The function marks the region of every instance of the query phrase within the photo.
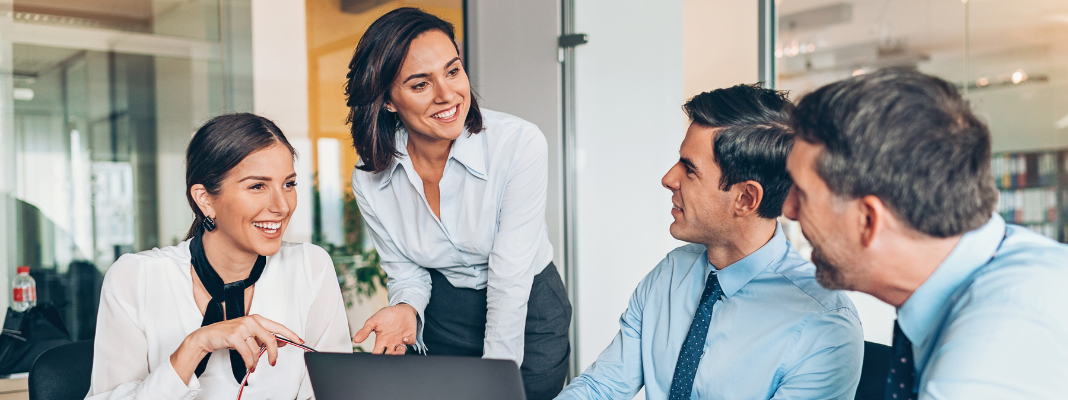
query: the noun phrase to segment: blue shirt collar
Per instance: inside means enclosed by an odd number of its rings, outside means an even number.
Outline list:
[[[481,139],[481,136],[468,134],[466,127],[459,137],[454,142],[450,151],[450,158],[459,162],[474,176],[486,181],[486,165],[484,143]],[[380,189],[389,185],[395,172],[408,159],[407,144],[408,134],[404,126],[399,126],[395,136],[395,146],[399,154],[393,158],[392,162],[383,172],[387,174],[380,183]]]
[[[729,298],[744,286],[775,262],[781,259],[788,249],[787,241],[780,224],[776,221],[776,228],[774,236],[762,247],[740,260],[718,271],[707,260],[707,251],[705,261],[708,266],[708,273],[716,273],[721,287],[725,296]]]
[[[1000,215],[995,214],[982,228],[964,234],[956,246],[930,277],[914,292],[898,310],[898,324],[915,347],[924,348],[938,324],[936,320],[949,298],[968,278],[976,270],[987,264],[1004,237],[1006,224]]]

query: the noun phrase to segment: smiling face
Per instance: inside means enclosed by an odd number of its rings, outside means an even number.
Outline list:
[[[720,188],[721,170],[714,160],[713,145],[716,129],[691,123],[680,149],[680,160],[662,177],[662,185],[672,192],[672,206],[671,213],[674,219],[669,229],[672,236],[677,239],[693,243],[710,244],[719,243],[728,232],[731,213],[731,201],[734,196],[733,190],[724,191]]]
[[[387,109],[395,111],[409,134],[427,140],[452,140],[457,138],[463,131],[470,106],[470,84],[453,42],[448,36],[440,31],[432,30],[422,34],[412,41],[407,54],[391,90]]]
[[[858,256],[862,250],[855,244],[860,243],[859,232],[847,229],[851,226],[845,221],[853,221],[857,219],[847,201],[834,194],[817,172],[817,160],[824,149],[823,145],[812,144],[800,139],[795,141],[791,152],[787,160],[787,170],[795,182],[784,204],[783,215],[800,223],[804,236],[809,240],[813,248],[812,261],[817,268],[816,277],[819,283],[827,289],[856,289],[869,279],[867,272]]]
[[[213,218],[217,227],[214,231],[207,233],[220,239],[235,251],[266,256],[277,253],[281,245],[281,238],[297,205],[296,180],[293,164],[293,156],[284,145],[276,144],[251,153],[229,172],[221,184],[217,195],[207,194],[202,185],[193,185],[194,197],[204,214]]]

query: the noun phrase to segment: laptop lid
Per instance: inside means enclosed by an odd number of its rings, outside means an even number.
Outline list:
[[[306,363],[315,397],[319,400],[353,399],[358,400],[423,400],[427,399],[448,400],[526,400],[519,369],[513,361],[484,359],[475,357],[374,355],[366,353],[320,353],[305,353]]]

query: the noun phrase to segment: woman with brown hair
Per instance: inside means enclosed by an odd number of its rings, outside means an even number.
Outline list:
[[[375,313],[353,339],[360,343],[375,331],[374,353],[403,354],[409,345],[426,354],[463,355],[514,360],[520,365],[528,400],[552,398],[562,390],[567,371],[570,349],[568,339],[571,308],[560,276],[552,262],[553,252],[547,234],[545,215],[548,157],[547,141],[536,125],[507,114],[478,108],[449,23],[415,8],[400,8],[374,21],[360,41],[350,65],[346,90],[353,143],[361,159],[352,176],[353,191],[387,274],[390,306]]]
[[[295,150],[272,121],[252,114],[229,114],[212,119],[195,133],[187,150],[187,199],[195,217],[186,240],[176,245],[122,256],[107,272],[102,288],[95,341],[90,399],[235,399],[243,389],[244,398],[286,398],[307,399],[313,396],[300,347],[283,345],[285,339],[322,351],[351,352],[346,314],[331,260],[324,250],[314,245],[285,243],[281,239],[296,206],[296,176],[293,165]],[[262,351],[268,353],[267,364],[257,364]]]

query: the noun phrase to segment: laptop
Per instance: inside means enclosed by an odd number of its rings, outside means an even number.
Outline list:
[[[519,369],[512,360],[493,360],[474,357],[407,355],[374,355],[366,353],[320,353],[305,353],[306,363],[313,391],[317,400],[428,400],[526,400]]]

